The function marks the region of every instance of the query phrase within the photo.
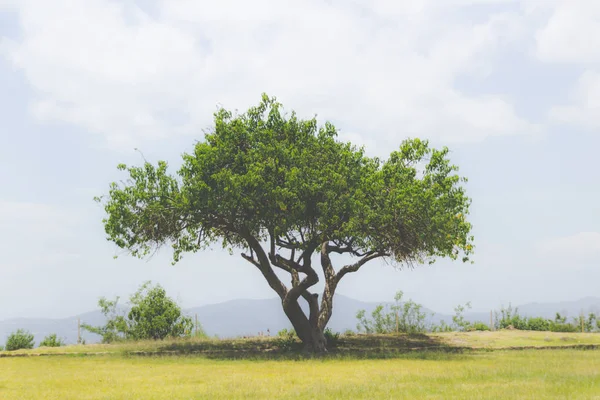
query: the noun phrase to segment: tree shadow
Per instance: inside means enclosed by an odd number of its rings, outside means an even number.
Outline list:
[[[232,360],[291,360],[314,359],[388,359],[392,358],[450,360],[463,359],[472,353],[472,348],[452,346],[444,342],[438,337],[433,337],[423,334],[413,335],[367,335],[343,336],[333,340],[329,345],[327,354],[312,354],[304,351],[302,343],[295,338],[283,337],[252,338],[223,340],[194,340],[166,343],[153,352],[131,352],[132,355],[169,356],[198,356],[209,359]]]

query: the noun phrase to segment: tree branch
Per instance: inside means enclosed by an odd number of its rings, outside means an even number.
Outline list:
[[[355,272],[359,270],[364,264],[372,260],[377,258],[389,256],[389,255],[385,253],[375,252],[370,252],[355,263],[344,266],[336,275],[336,281],[338,282],[348,273]]]
[[[258,268],[260,269],[261,267],[259,263],[254,259],[254,256],[251,249],[251,256],[246,255],[245,253],[241,253],[242,258],[254,265]]]
[[[247,243],[250,249],[252,249],[256,255],[256,259],[246,256],[242,254],[243,257],[258,267],[270,286],[279,296],[282,300],[287,296],[288,292],[286,287],[277,276],[274,271],[264,250],[257,239],[249,232],[244,228],[240,233],[240,235]]]

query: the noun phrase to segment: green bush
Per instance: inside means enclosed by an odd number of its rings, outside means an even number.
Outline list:
[[[295,348],[298,342],[296,333],[294,329],[283,329],[278,331],[276,341],[277,344],[282,350],[287,351],[291,350]]]
[[[22,329],[18,329],[17,331],[9,335],[6,342],[6,350],[10,351],[22,349],[32,349],[34,346],[34,335],[29,332]]]
[[[501,317],[498,321],[498,315],[496,314],[497,317],[496,326],[497,329],[506,329],[510,327],[519,330],[528,330],[528,325],[527,318],[521,316],[518,312],[518,308],[513,308],[509,303],[509,307],[507,308],[502,307],[500,311]]]
[[[550,321],[544,318],[540,317],[536,317],[532,318],[527,319],[527,330],[536,331],[549,331],[550,329]]]
[[[277,337],[287,338],[288,337],[297,337],[295,330],[292,328],[289,329],[285,328],[277,332]]]
[[[413,334],[427,332],[425,321],[427,314],[421,311],[423,306],[411,300],[401,303],[403,295],[403,291],[398,291],[395,296],[395,303],[390,306],[378,305],[371,314],[371,319],[366,318],[366,310],[361,310],[357,312],[356,317],[358,320],[357,328],[358,332],[363,331],[368,334],[387,334],[396,332]]]
[[[58,338],[56,334],[51,334],[47,336],[40,342],[39,347],[60,347],[65,345],[64,341],[60,338]]]
[[[440,332],[450,332],[454,331],[454,328],[443,320],[442,319],[439,325],[437,325],[433,324],[431,328],[431,332],[435,333]]]
[[[568,323],[558,323],[551,321],[550,322],[549,330],[552,332],[559,332],[570,333],[579,332],[580,328],[572,324]]]
[[[490,327],[486,324],[482,322],[478,321],[474,323],[468,328],[472,331],[489,331],[490,329]]]
[[[326,328],[323,332],[328,346],[335,347],[336,347],[339,341],[340,337],[340,333],[338,332],[333,332],[330,328]]]

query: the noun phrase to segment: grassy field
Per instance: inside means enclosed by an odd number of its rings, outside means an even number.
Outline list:
[[[201,357],[181,356],[147,357],[126,357],[118,355],[1,358],[0,363],[0,398],[7,400],[15,399],[256,399],[292,398],[305,399],[401,399],[446,399],[457,398],[480,399],[600,399],[600,352],[596,350],[540,350],[504,351],[463,354],[428,352],[412,353],[393,359],[380,360],[372,359],[335,359],[291,361],[245,360],[212,360]]]
[[[0,399],[242,399],[296,398],[301,399],[449,399],[456,398],[479,399],[600,399],[600,350],[569,349],[564,346],[600,344],[600,334],[559,334],[508,331],[481,333],[456,333],[411,337],[355,337],[342,340],[339,348],[324,358],[303,358],[292,352],[275,359],[256,356],[277,348],[273,339],[222,341],[149,342],[132,344],[75,346],[59,349],[39,349],[15,352],[19,354],[48,354],[58,351],[70,354],[41,357],[29,356],[0,358]],[[130,354],[137,351],[165,351],[176,351],[180,354],[142,356]],[[497,350],[519,346],[561,347],[554,349]],[[232,350],[238,357],[231,357]]]

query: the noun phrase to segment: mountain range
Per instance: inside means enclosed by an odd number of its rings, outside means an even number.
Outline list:
[[[274,335],[280,330],[291,326],[281,307],[279,298],[257,300],[241,299],[182,310],[185,314],[193,318],[197,317],[205,331],[212,336],[216,335],[223,338],[257,334]],[[98,310],[63,319],[19,318],[0,321],[0,345],[8,335],[18,329],[24,329],[33,333],[37,344],[48,334],[55,333],[69,344],[77,342],[77,320],[94,326],[103,325],[107,319]],[[594,312],[600,315],[600,297],[587,297],[576,301],[549,303],[531,303],[518,306],[519,314],[525,316],[539,316],[553,319],[556,312],[572,317],[584,313]],[[336,295],[334,302],[334,312],[328,326],[334,331],[342,332],[348,329],[356,330],[356,312],[363,309],[369,314],[380,302],[364,302],[341,295]],[[465,319],[472,322],[479,320],[489,324],[490,316],[489,312],[464,312]],[[437,314],[426,308],[421,309],[429,315],[428,321],[436,324],[443,320],[448,323],[452,322],[452,315]],[[82,330],[81,334],[87,343],[94,343],[99,341],[101,337]]]

